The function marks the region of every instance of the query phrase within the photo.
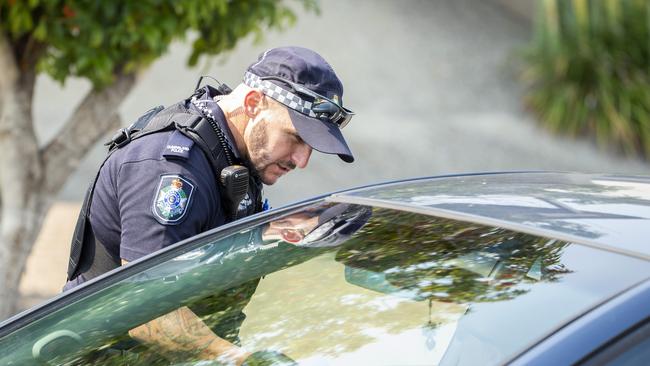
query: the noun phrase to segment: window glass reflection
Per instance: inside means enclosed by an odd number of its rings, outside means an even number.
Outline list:
[[[245,311],[249,316],[241,331],[244,344],[251,348],[281,349],[303,364],[496,364],[504,361],[551,330],[621,289],[621,285],[649,275],[648,268],[643,262],[562,242],[501,229],[375,208],[371,221],[353,238],[337,249],[302,264],[265,277]],[[629,265],[641,272],[633,274],[625,267]]]
[[[334,203],[320,203],[220,239],[207,239],[183,250],[176,257],[111,286],[42,319],[0,341],[6,355],[0,356],[0,364],[34,363],[34,345],[41,340],[40,361],[45,364],[185,365],[232,364],[238,360],[228,351],[208,359],[205,347],[176,347],[205,330],[218,339],[219,344],[246,357],[265,357],[307,365],[346,364],[491,364],[501,363],[545,334],[611,296],[650,275],[648,264],[631,258],[507,230],[410,213]],[[185,333],[173,327],[162,329],[168,344],[135,336],[133,330],[176,312],[192,314],[203,328],[187,327]]]

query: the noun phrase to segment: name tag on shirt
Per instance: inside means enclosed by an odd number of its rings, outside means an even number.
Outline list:
[[[174,131],[170,136],[168,140],[165,148],[162,155],[166,158],[177,158],[188,159],[190,151],[195,142],[188,137],[184,135],[179,131]]]

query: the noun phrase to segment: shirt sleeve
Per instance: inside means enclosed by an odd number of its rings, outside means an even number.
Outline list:
[[[217,185],[207,161],[203,156],[203,159],[148,159],[125,163],[120,167],[117,180],[118,203],[121,224],[120,257],[128,261],[132,261],[180,241],[222,224],[224,220]],[[202,153],[197,149],[192,149],[197,153]]]

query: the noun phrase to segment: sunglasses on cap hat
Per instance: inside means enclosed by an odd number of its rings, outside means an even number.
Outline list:
[[[301,85],[277,76],[265,76],[261,77],[246,71],[244,80],[245,84],[253,88],[259,88],[266,95],[290,108],[310,117],[319,119],[322,121],[334,123],[340,129],[344,128],[349,122],[354,114],[354,112],[342,106],[336,101],[315,92]],[[278,81],[288,86],[290,90],[285,89],[274,83],[269,81]],[[311,101],[303,99],[301,96],[308,97]]]

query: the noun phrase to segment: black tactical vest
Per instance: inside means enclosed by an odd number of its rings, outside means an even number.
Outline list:
[[[109,148],[109,153],[101,165],[95,178],[89,187],[82,205],[72,240],[68,271],[68,281],[83,273],[88,280],[120,266],[119,259],[112,258],[93,233],[89,218],[90,209],[94,188],[99,176],[99,172],[113,152],[125,146],[133,140],[150,134],[173,130],[178,130],[192,140],[199,146],[209,161],[215,176],[216,185],[220,185],[220,173],[222,169],[229,165],[228,154],[232,154],[224,143],[225,136],[218,126],[208,120],[199,112],[188,107],[189,100],[185,100],[166,108],[159,106],[148,111],[129,127],[119,130],[107,144]],[[226,223],[238,218],[262,211],[262,186],[260,180],[250,173],[248,192],[253,203],[246,213],[226,211]],[[225,189],[219,189],[221,196],[222,202],[228,202],[231,197],[224,197]]]

